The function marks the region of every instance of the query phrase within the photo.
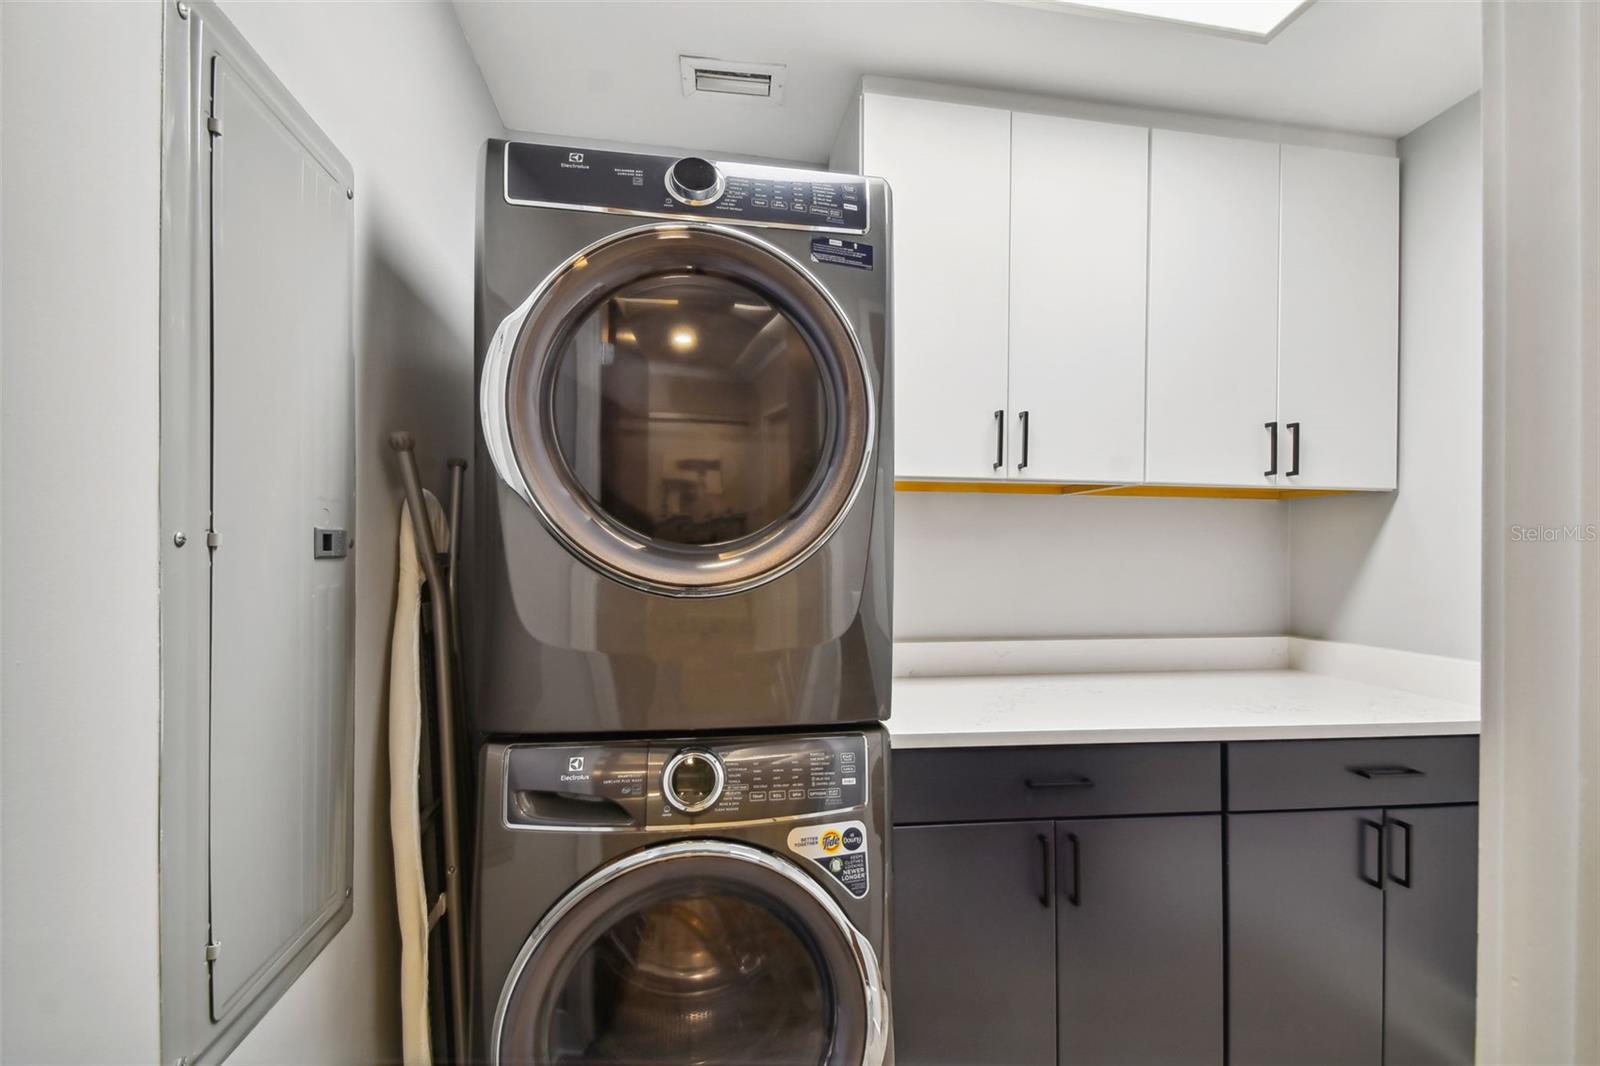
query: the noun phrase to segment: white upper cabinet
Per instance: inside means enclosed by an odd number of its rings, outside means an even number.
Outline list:
[[[1030,114],[1012,115],[1010,257],[1009,477],[1052,481],[1137,482],[1144,478],[1146,268],[1149,153],[1148,129]]]
[[[980,479],[1005,476],[1010,205],[1010,111],[884,95],[868,94],[862,100],[862,171],[889,181],[892,204],[895,426],[895,475],[900,478]]]
[[[1279,146],[1269,143],[1155,129],[1151,141],[1146,479],[1156,483],[1272,487],[1276,477],[1271,461],[1272,435],[1266,425],[1277,420],[1278,222]]]
[[[891,185],[896,476],[903,479],[1162,485],[1279,490],[1383,490],[1395,488],[1398,421],[1398,160],[1384,156],[1022,112],[868,90],[841,129],[834,163],[886,178]]]
[[[1281,228],[1278,411],[1284,426],[1285,457],[1280,486],[1301,488],[1392,489],[1397,477],[1398,299],[1398,159],[1285,145],[1281,156]]]

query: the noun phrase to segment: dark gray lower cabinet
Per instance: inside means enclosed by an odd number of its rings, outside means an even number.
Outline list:
[[[1388,812],[1388,853],[1386,874],[1385,1061],[1389,1066],[1430,1066],[1474,1061],[1476,947],[1477,806],[1393,809]]]
[[[899,1066],[1289,1066],[1442,1066],[1472,1062],[1476,962],[1477,741],[1466,736],[1250,742],[1206,743],[896,752],[892,971],[896,1060]]]
[[[1235,1066],[1291,1063],[1330,1066],[1422,1066],[1472,1062],[1476,908],[1476,807],[1453,806],[1230,815],[1229,824],[1230,1061]]]
[[[894,871],[892,965],[895,1057],[902,1066],[1047,1066],[1056,1062],[1056,912],[1050,890],[1051,821],[897,827],[892,837]]]
[[[1219,1064],[1223,1061],[1223,928],[1221,816],[1197,815],[900,827],[894,831],[893,994],[897,1062],[905,1066],[975,1066]]]
[[[1382,1062],[1383,986],[1383,891],[1363,878],[1377,882],[1382,811],[1373,810],[1232,815],[1229,820],[1230,1058],[1231,1066],[1375,1066]]]
[[[1219,1064],[1223,1061],[1224,971],[1221,817],[1214,815],[1060,821],[1055,825],[1058,862],[1057,972],[1060,1063],[1087,1066],[1131,1066],[1135,1064]]]

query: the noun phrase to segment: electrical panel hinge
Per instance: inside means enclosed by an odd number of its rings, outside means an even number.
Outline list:
[[[205,958],[207,962],[216,962],[219,958],[222,945],[220,941],[210,941],[205,947]]]
[[[220,534],[215,530],[208,530],[206,534],[206,543],[208,548],[214,550],[220,546]]]
[[[222,134],[222,124],[220,118],[213,116],[208,116],[206,122],[206,128],[209,135],[215,137],[220,137]]]

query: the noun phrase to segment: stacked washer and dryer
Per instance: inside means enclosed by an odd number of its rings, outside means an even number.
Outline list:
[[[479,216],[478,365],[480,435],[462,601],[469,719],[478,753],[472,965],[475,1059],[498,1063],[874,1066],[891,1060],[887,962],[888,832],[886,735],[891,669],[892,468],[889,455],[888,199],[881,180],[725,162],[491,140]]]

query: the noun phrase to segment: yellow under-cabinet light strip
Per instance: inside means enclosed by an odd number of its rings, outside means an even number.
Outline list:
[[[1035,495],[1082,495],[1136,497],[1243,499],[1271,500],[1306,498],[1349,494],[1356,490],[1332,490],[1142,484],[1117,485],[1068,483],[918,480],[895,480],[895,489],[899,492],[979,493]]]

